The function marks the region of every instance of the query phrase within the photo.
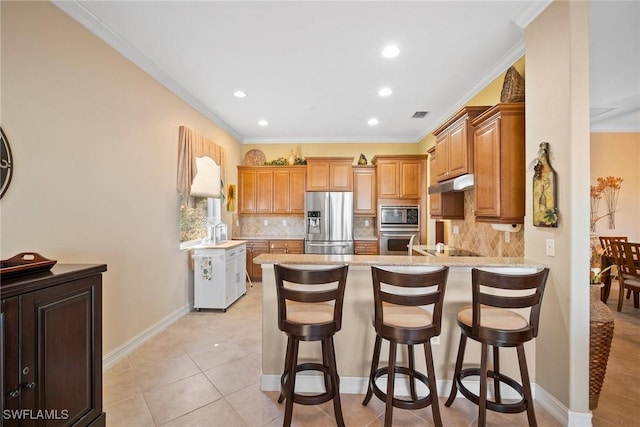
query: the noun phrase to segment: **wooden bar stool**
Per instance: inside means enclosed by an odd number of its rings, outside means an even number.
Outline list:
[[[373,266],[372,271],[374,294],[374,316],[373,323],[376,333],[375,343],[368,388],[363,405],[367,405],[373,394],[386,403],[385,412],[385,427],[391,426],[393,407],[413,410],[432,405],[433,418],[437,426],[442,426],[438,401],[432,352],[430,339],[440,334],[444,292],[448,275],[448,266],[426,272],[422,268],[417,270],[412,267],[392,270]],[[401,374],[409,377],[410,399],[401,399],[394,396],[395,374]],[[427,374],[416,371],[413,346],[417,344],[424,344]],[[408,345],[408,367],[396,365],[396,352],[398,343]],[[388,366],[378,368],[382,339],[389,340],[389,353]],[[430,392],[427,396],[419,398],[416,391],[416,379],[424,384]],[[376,383],[377,379],[387,375],[387,392],[382,391]]]
[[[335,351],[333,337],[341,328],[342,311],[348,266],[325,269],[299,269],[278,265],[274,265],[278,307],[278,328],[288,336],[284,368],[281,378],[281,393],[277,402],[281,403],[286,399],[284,426],[290,426],[292,418],[293,404],[316,405],[332,400],[336,419],[338,426],[344,426],[339,393],[339,377],[337,372]],[[295,392],[296,373],[309,370],[322,372],[324,379],[325,393],[312,395],[303,395]],[[322,341],[322,363],[306,363],[298,364],[298,350],[300,341]]]
[[[537,336],[541,303],[549,271],[547,267],[537,273],[522,275],[501,274],[478,270],[474,268],[472,272],[472,305],[462,307],[457,313],[457,322],[461,330],[461,335],[451,392],[445,406],[449,407],[455,400],[458,389],[468,399],[479,406],[478,426],[486,426],[486,409],[504,413],[518,413],[526,410],[529,426],[537,426],[524,348],[524,343],[531,340]],[[499,369],[499,347],[516,347],[522,384],[501,373]],[[462,368],[467,337],[482,344],[480,368]],[[508,385],[520,395],[521,399],[516,402],[503,402],[500,389],[501,382]],[[475,395],[461,381],[470,376],[480,376],[480,395]],[[488,378],[492,378],[494,387],[494,400],[487,400]],[[489,370],[487,364],[488,345],[493,347],[493,370]],[[530,308],[528,319],[511,309],[525,309]],[[519,295],[514,295],[512,291],[519,291]]]

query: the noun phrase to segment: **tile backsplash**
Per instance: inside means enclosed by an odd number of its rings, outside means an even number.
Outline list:
[[[473,191],[465,191],[465,220],[452,220],[448,240],[450,246],[466,249],[477,253],[483,256],[504,257],[520,257],[524,256],[524,230],[509,233],[509,242],[505,242],[505,232],[493,229],[489,223],[476,222],[473,212],[473,208],[474,200]],[[458,226],[458,234],[453,234],[453,227]]]
[[[253,237],[290,237],[303,239],[306,233],[305,224],[305,220],[303,217],[285,216],[241,216],[234,214],[232,218],[232,236]],[[353,226],[354,238],[372,238],[376,236],[375,217],[354,217]]]

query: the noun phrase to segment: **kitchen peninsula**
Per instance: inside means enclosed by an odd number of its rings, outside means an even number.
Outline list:
[[[273,264],[283,264],[307,268],[320,268],[333,265],[348,264],[349,269],[344,300],[342,330],[335,335],[335,341],[338,371],[341,377],[341,393],[365,393],[375,337],[375,333],[371,321],[373,314],[373,296],[370,267],[374,265],[392,268],[420,267],[426,270],[446,266],[450,268],[444,299],[444,309],[439,344],[433,343],[434,361],[439,394],[448,393],[451,382],[460,333],[456,321],[456,314],[459,308],[471,303],[471,268],[475,267],[513,274],[525,274],[534,272],[545,266],[522,258],[500,257],[443,257],[409,256],[332,255],[261,254],[253,261],[261,266],[263,271],[262,390],[279,390],[286,345],[286,336],[277,328],[277,300]],[[520,377],[515,350],[505,349],[500,369],[509,376]],[[301,390],[313,392],[321,390],[322,384],[321,377],[306,376],[297,380]],[[300,359],[312,358],[318,360],[320,353],[320,346],[304,345],[300,348]],[[526,347],[531,380],[535,383],[535,340]],[[467,355],[476,354],[475,358],[467,357],[464,364],[479,363],[480,344],[469,341]],[[417,358],[418,369],[426,373],[423,358]],[[405,363],[406,353],[399,353],[399,361]],[[382,354],[388,354],[384,343]],[[405,385],[402,380],[396,387]]]

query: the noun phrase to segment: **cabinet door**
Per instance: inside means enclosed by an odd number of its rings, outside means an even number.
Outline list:
[[[382,161],[377,164],[377,178],[378,198],[397,198],[401,195],[399,193],[400,173],[399,162],[395,161]]]
[[[0,366],[2,375],[2,382],[0,386],[2,390],[2,410],[20,410],[20,394],[22,393],[19,354],[20,356],[20,318],[19,297],[13,297],[1,300],[1,315],[0,342],[1,348],[0,353]]]
[[[329,165],[329,187],[330,191],[352,191],[353,187],[352,180],[352,166],[351,162],[331,162]]]
[[[418,160],[414,161],[409,161],[405,160],[400,162],[400,198],[421,199],[421,161]]]
[[[289,170],[273,170],[273,213],[289,213],[291,200],[290,174]]]
[[[465,119],[456,124],[449,132],[449,137],[447,178],[453,178],[466,173],[470,170],[469,165],[468,149],[467,149],[469,141],[468,139],[467,126],[468,121]]]
[[[267,240],[255,240],[247,243],[246,248],[246,269],[249,274],[250,278],[255,281],[262,281],[262,270],[261,265],[253,263],[253,259],[259,255],[263,253],[269,253],[269,248]]]
[[[474,187],[475,200],[474,204],[476,216],[482,216],[497,217],[501,216],[500,201],[500,119],[488,122],[475,130],[475,142],[474,147],[476,160],[474,178],[475,182]]]
[[[238,178],[239,185],[238,192],[239,201],[238,208],[238,214],[247,214],[256,213],[256,188],[257,190],[256,174],[256,170],[240,170]]]
[[[242,245],[237,248],[238,251],[235,264],[236,272],[235,271],[236,283],[236,298],[238,298],[246,293],[246,275],[248,272],[245,267],[246,267],[246,245]]]
[[[435,151],[435,157],[436,159],[434,165],[435,174],[437,182],[445,180],[448,178],[449,134],[450,133],[446,132],[438,136],[436,140]]]
[[[439,193],[429,194],[430,208],[430,216],[434,218],[441,217],[442,213],[441,204],[441,194]],[[435,167],[436,163],[436,159],[435,152],[430,152],[430,158],[429,162],[430,168],[429,174],[430,180],[430,185],[437,183]]]
[[[354,167],[353,170],[354,204],[354,215],[365,215],[376,216],[376,178],[375,169],[370,167]]]
[[[293,214],[304,214],[304,197],[306,182],[306,173],[304,168],[302,169],[290,171],[289,180],[290,180],[289,184],[290,194],[289,198],[290,202],[289,207],[290,208],[289,212]]]
[[[307,165],[307,170],[306,191],[329,191],[329,161],[310,161]]]
[[[272,213],[273,182],[273,170],[258,170],[256,173],[256,213]]]
[[[23,408],[55,410],[60,414],[67,410],[68,419],[45,424],[50,425],[88,425],[102,413],[102,374],[101,370],[102,348],[101,276],[97,276],[74,281],[20,296],[22,333],[21,352],[21,384],[32,384],[32,388],[23,388],[21,395]]]

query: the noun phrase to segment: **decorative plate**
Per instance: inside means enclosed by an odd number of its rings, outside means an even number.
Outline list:
[[[252,149],[247,152],[244,157],[244,164],[248,166],[259,166],[264,164],[266,160],[265,154],[260,150],[256,149]]]

